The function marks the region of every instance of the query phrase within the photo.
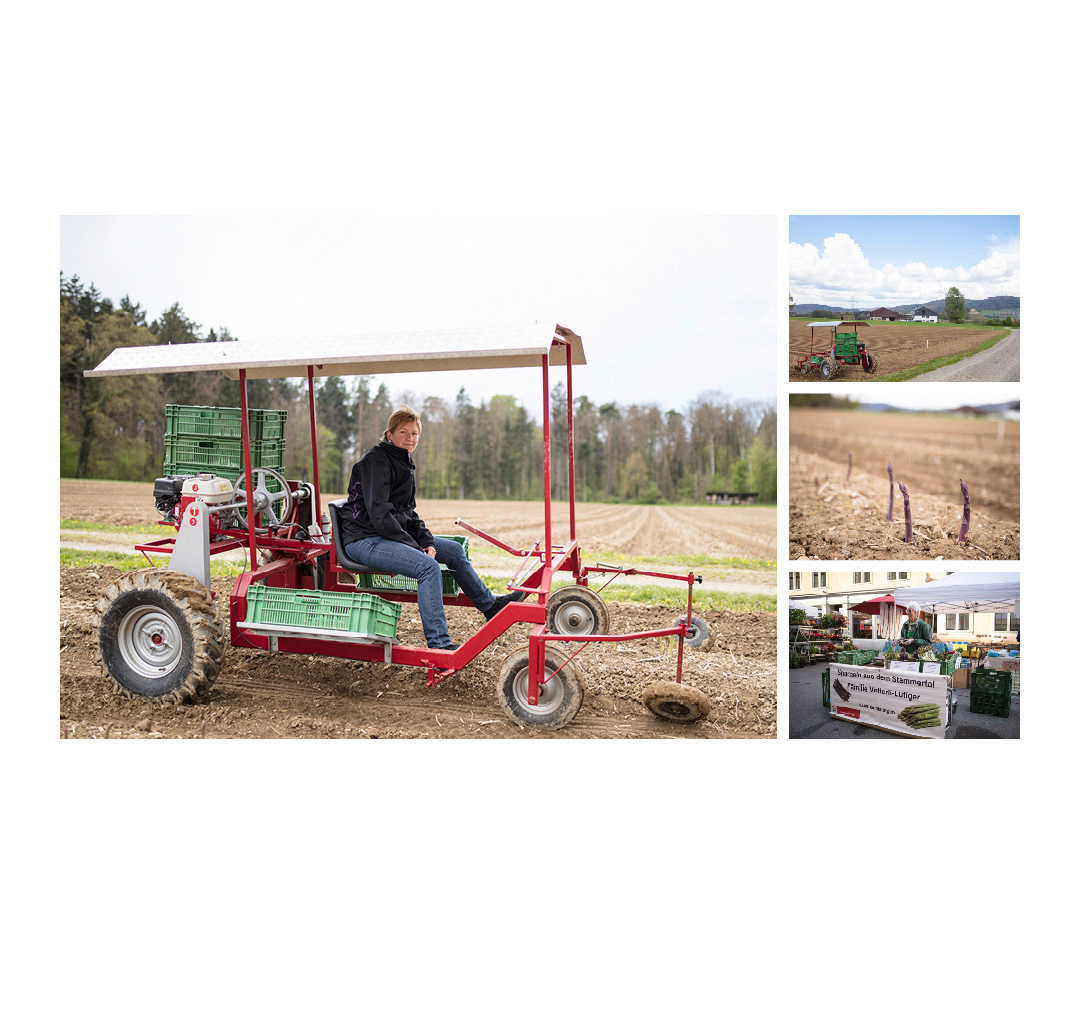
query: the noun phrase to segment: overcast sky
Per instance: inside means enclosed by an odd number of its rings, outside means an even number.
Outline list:
[[[996,296],[1020,296],[1020,224],[1018,216],[903,216],[792,216],[789,220],[789,290],[796,304],[820,304],[868,309],[944,299],[949,287],[956,286],[969,301]]]
[[[555,321],[581,335],[588,365],[575,371],[574,392],[596,402],[653,403],[679,410],[702,392],[718,389],[732,397],[775,401],[776,225],[772,217],[469,217],[80,217],[61,218],[61,271],[93,284],[116,304],[125,295],[142,304],[150,321],[175,302],[206,331],[224,326],[237,338],[320,336]],[[390,390],[453,398],[464,383],[475,403],[499,393],[514,394],[535,414],[539,399],[539,376],[530,370],[395,375],[384,378]]]

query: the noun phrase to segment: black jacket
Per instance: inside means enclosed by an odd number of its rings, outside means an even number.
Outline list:
[[[383,441],[366,453],[351,471],[348,500],[340,509],[340,526],[344,545],[376,535],[423,550],[434,545],[434,538],[415,512],[415,467],[407,451],[396,447],[388,441]]]

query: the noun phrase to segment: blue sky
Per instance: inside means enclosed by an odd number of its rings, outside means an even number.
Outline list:
[[[998,295],[1020,295],[1020,216],[791,216],[789,220],[790,289],[797,303],[821,303],[868,308],[942,299],[948,288],[956,284],[969,300]]]
[[[116,304],[126,293],[154,318],[176,301],[206,331],[224,326],[238,339],[340,335],[555,321],[580,334],[589,364],[574,372],[574,392],[596,402],[651,403],[679,411],[703,392],[717,389],[733,399],[776,400],[776,220],[769,216],[579,216],[575,217],[339,216],[70,216],[61,218],[60,270],[92,283]],[[406,391],[452,400],[464,382],[475,404],[498,393],[512,394],[533,410],[540,384],[530,369],[392,375],[384,379],[393,394]]]

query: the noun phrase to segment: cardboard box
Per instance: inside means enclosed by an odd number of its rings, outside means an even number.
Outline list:
[[[995,670],[1004,670],[1019,673],[1020,669],[1020,658],[1015,658],[1004,656],[995,657],[987,656],[983,661],[983,667]]]
[[[962,689],[968,689],[970,678],[970,668],[966,667],[958,667],[953,673],[953,683],[955,688]]]

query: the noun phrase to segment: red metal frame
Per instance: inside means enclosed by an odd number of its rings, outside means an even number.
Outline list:
[[[548,642],[581,644],[573,657],[589,644],[677,636],[679,641],[675,680],[681,683],[684,639],[691,624],[693,587],[702,578],[603,565],[583,566],[576,536],[576,504],[571,347],[568,340],[556,336],[552,342],[565,348],[566,359],[570,539],[565,546],[552,543],[551,446],[549,382],[549,353],[542,356],[542,398],[544,454],[544,541],[527,550],[519,550],[459,519],[456,524],[523,561],[510,582],[511,589],[525,591],[536,599],[510,603],[453,651],[395,644],[389,645],[291,635],[272,635],[239,628],[247,616],[246,591],[256,582],[296,589],[312,589],[315,579],[302,569],[324,558],[323,589],[357,592],[355,584],[341,582],[340,575],[350,572],[337,563],[337,546],[328,540],[314,541],[257,532],[255,523],[249,523],[246,538],[218,529],[211,519],[211,554],[247,547],[251,567],[237,579],[230,596],[230,633],[233,646],[293,653],[309,653],[377,663],[388,662],[427,669],[427,685],[434,685],[466,666],[515,623],[532,624],[529,640],[529,703],[536,706],[540,685],[548,679],[545,668],[545,647]],[[638,575],[687,583],[687,613],[675,626],[624,634],[590,635],[555,634],[547,630],[547,605],[554,573],[568,571],[579,585],[588,586],[589,574],[611,574],[604,588],[620,575]],[[239,371],[248,517],[253,517],[253,490],[246,370]],[[317,425],[314,375],[315,365],[307,368],[314,488],[314,519],[317,523],[322,511],[318,473]],[[415,602],[415,593],[362,588],[366,592],[394,601]],[[176,539],[167,538],[137,546],[142,552],[169,552]],[[272,549],[278,558],[260,567],[258,563],[258,548]],[[444,598],[444,605],[472,606],[468,598],[461,593],[455,598]],[[524,575],[520,575],[531,560],[536,564]],[[284,529],[295,534],[296,524]],[[288,482],[294,492],[299,483]]]

